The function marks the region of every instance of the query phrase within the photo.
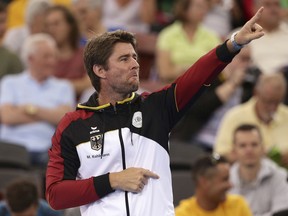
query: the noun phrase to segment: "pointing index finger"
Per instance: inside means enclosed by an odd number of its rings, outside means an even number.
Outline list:
[[[149,170],[145,170],[144,172],[144,176],[147,177],[154,178],[155,179],[159,179],[159,176],[155,173]]]
[[[264,8],[263,6],[260,8],[259,8],[255,15],[250,19],[252,20],[250,20],[252,24],[255,24],[260,18],[263,12]]]

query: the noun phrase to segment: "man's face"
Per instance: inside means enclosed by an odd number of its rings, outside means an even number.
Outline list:
[[[0,39],[3,38],[4,35],[6,30],[6,24],[7,16],[6,12],[0,12]]]
[[[105,84],[107,88],[111,89],[112,92],[117,93],[122,95],[125,94],[130,94],[130,93],[138,90],[139,82],[139,65],[137,61],[137,55],[132,45],[128,43],[117,43],[114,47],[112,55],[108,58],[108,68],[105,72]]]
[[[234,147],[233,151],[234,151],[238,162],[243,165],[246,166],[250,166],[252,167],[259,164],[262,157],[264,153],[264,151],[261,138],[257,130],[253,129],[254,130],[246,131],[240,131],[236,132],[234,139]]]
[[[255,8],[255,12],[259,7],[264,6],[265,10],[264,10],[262,15],[261,16],[261,22],[262,22],[269,26],[278,25],[281,20],[281,9],[280,0],[257,0],[257,7]]]
[[[277,88],[272,85],[266,84],[262,89],[258,91],[256,96],[257,98],[256,110],[258,115],[262,121],[266,122],[270,122],[272,120],[279,105],[283,100],[286,91],[280,88]]]
[[[95,22],[99,21],[101,18],[101,13],[100,8],[93,8],[89,7],[89,5],[88,0],[83,0],[81,1],[77,1],[77,2],[73,4],[74,13],[75,13],[77,18],[80,22],[83,28],[87,30],[93,31],[94,29]]]
[[[45,43],[37,44],[36,52],[29,57],[29,67],[32,73],[40,80],[44,80],[48,77],[54,74],[57,58],[57,51],[56,47],[55,47],[50,44],[46,42],[47,43],[43,42]]]
[[[229,180],[229,173],[230,165],[227,163],[218,163],[216,167],[216,171],[208,178],[206,177],[204,181],[206,182],[205,186],[205,193],[207,197],[206,198],[213,202],[217,204],[219,204],[225,201],[227,192],[232,186]]]

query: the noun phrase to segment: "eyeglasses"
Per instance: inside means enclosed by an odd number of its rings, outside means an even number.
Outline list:
[[[213,166],[214,166],[221,162],[227,162],[227,161],[224,157],[217,153],[212,153],[209,158],[210,158],[210,161]]]

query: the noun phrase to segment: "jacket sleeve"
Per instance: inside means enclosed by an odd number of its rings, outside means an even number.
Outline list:
[[[201,97],[199,97],[192,107],[188,109],[187,113],[185,115],[173,129],[170,136],[172,140],[175,138],[182,141],[186,142],[190,142],[200,129],[204,126],[215,111],[218,108],[223,104],[222,102],[215,92],[216,88],[221,84],[219,79],[217,82],[213,82],[212,87],[208,87]],[[187,129],[187,124],[189,126]]]
[[[203,56],[194,64],[181,76],[175,81],[176,86],[175,89],[175,100],[178,111],[180,111],[185,108],[202,87],[203,86],[209,86],[216,77],[232,60],[237,53],[230,53],[225,42],[221,45],[213,49],[205,55]]]
[[[73,144],[73,142],[66,133],[67,127],[69,127],[70,123],[76,119],[73,115],[71,119],[72,112],[70,115],[66,114],[59,124],[53,137],[52,138],[52,146],[49,152],[49,160],[46,173],[46,198],[51,207],[57,210],[79,206],[93,202],[110,193],[114,191],[113,190],[110,185],[109,178],[109,173],[103,175],[81,180],[77,180],[77,175],[80,164],[76,148]]]

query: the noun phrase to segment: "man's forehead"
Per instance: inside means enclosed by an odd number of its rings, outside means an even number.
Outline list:
[[[132,44],[128,43],[124,43],[120,42],[122,43],[118,42],[120,43],[116,43],[113,49],[112,54],[113,55],[119,56],[130,55],[135,55],[136,53],[135,49],[133,48]]]

